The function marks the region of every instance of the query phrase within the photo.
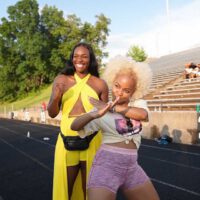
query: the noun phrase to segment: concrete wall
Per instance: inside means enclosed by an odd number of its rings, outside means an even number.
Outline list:
[[[148,125],[149,126],[143,127],[144,137],[147,138],[155,138],[165,134],[173,138],[173,141],[178,143],[189,144],[194,144],[199,142],[198,133],[200,130],[198,132],[198,126],[197,113],[193,111],[165,111],[161,112],[150,112],[150,121]]]
[[[200,123],[197,122],[197,113],[193,111],[164,111],[162,112],[150,112],[149,120],[150,118],[150,120],[147,126],[143,126],[143,133],[144,131],[143,137],[146,138],[152,139],[160,136],[165,134],[170,136],[172,137],[174,142],[186,144],[191,144],[200,143],[200,139],[198,137],[200,130]],[[46,122],[44,123],[58,126],[60,125],[61,113],[55,118],[53,119],[48,116],[47,111],[46,114]],[[41,123],[40,112],[38,111],[30,111],[30,118],[32,122]],[[23,112],[16,112],[14,118],[21,120],[25,120]],[[5,116],[5,114],[1,113],[0,112],[0,117],[9,118],[10,118],[9,114]],[[197,130],[198,128],[198,124],[199,126],[199,130]]]
[[[26,121],[30,121],[36,123],[48,124],[58,126],[60,125],[61,114],[62,116],[61,112],[54,118],[50,118],[48,115],[47,111],[45,111],[45,120],[42,120],[41,115],[41,113],[39,109],[37,110],[28,110],[28,117],[26,116],[26,112],[20,111],[16,111],[12,112],[14,113],[13,119],[21,120]],[[11,119],[11,112],[7,113],[0,113],[0,118],[7,118]]]

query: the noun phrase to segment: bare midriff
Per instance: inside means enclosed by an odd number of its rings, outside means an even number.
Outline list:
[[[128,144],[125,143],[125,141],[114,143],[106,143],[106,145],[115,146],[116,147],[130,149],[137,149],[136,145],[131,139],[131,142],[130,140]]]

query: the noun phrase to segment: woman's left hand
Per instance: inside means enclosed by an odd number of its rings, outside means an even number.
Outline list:
[[[107,106],[107,103],[104,102],[100,100],[98,100],[92,97],[89,97],[89,100],[92,105],[99,110],[100,109],[105,108],[103,107]]]
[[[119,99],[118,97],[116,98],[114,102],[110,102],[106,103],[100,100],[98,100],[92,97],[89,97],[89,100],[92,105],[99,110],[102,109],[104,109],[109,103],[109,106],[110,104],[109,109],[112,109],[117,103]]]

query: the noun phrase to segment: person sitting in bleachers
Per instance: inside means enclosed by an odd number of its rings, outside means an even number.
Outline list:
[[[193,64],[191,68],[192,70],[190,74],[190,78],[196,78],[198,73],[200,72],[199,68],[200,69],[197,65],[194,64],[194,66]]]
[[[196,78],[199,78],[200,76],[200,62],[198,65],[197,63],[198,72],[196,74]]]
[[[183,75],[185,79],[189,79],[190,77],[191,71],[192,73],[192,68],[190,67],[192,63],[187,63],[186,65],[185,63],[185,67],[184,74]]]
[[[187,63],[185,66],[184,74],[184,78],[187,79],[193,78],[194,74],[193,76],[192,72],[194,68],[195,70],[196,66],[195,64],[191,62],[192,63]]]

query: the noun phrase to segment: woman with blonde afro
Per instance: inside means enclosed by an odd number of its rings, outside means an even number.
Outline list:
[[[105,79],[112,89],[112,101],[108,103],[104,103],[98,100],[90,98],[90,102],[94,105],[95,109],[76,118],[71,126],[72,130],[77,130],[81,138],[89,134],[92,134],[94,131],[101,130],[103,137],[102,144],[96,155],[91,169],[87,187],[89,200],[115,200],[118,189],[121,189],[128,200],[159,200],[158,194],[149,178],[137,161],[138,155],[138,151],[141,141],[142,126],[148,122],[148,110],[146,102],[141,98],[146,94],[151,83],[152,75],[151,71],[148,65],[144,63],[137,63],[129,58],[120,56],[118,56],[110,61],[107,66],[103,75],[104,80]]]

